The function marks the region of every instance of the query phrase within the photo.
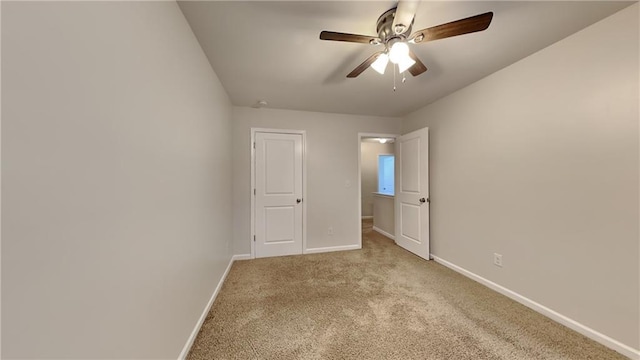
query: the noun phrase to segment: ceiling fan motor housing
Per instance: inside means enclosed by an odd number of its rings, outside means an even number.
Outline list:
[[[398,41],[402,41],[406,39],[410,36],[413,24],[413,19],[411,24],[405,25],[404,31],[400,33],[396,33],[395,29],[393,29],[393,22],[396,12],[396,8],[392,8],[384,13],[378,18],[377,23],[376,29],[381,42],[385,44],[387,48],[391,46],[394,42]]]

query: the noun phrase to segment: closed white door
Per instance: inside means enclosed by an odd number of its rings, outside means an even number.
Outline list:
[[[407,250],[429,261],[429,199],[428,166],[428,128],[424,128],[397,138],[396,144],[396,152],[398,171],[397,189],[395,198],[396,206],[396,226],[395,233],[396,243]]]
[[[255,140],[255,257],[264,257],[302,254],[302,221],[303,217],[302,194],[302,173],[303,161],[302,134],[289,134],[256,132]]]

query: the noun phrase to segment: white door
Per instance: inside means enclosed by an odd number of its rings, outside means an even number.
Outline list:
[[[398,172],[395,201],[396,222],[395,235],[396,243],[407,250],[429,261],[429,209],[428,164],[428,128],[424,128],[399,137],[396,141],[396,152]]]
[[[302,254],[302,221],[303,217],[302,194],[302,169],[303,163],[302,134],[289,134],[256,132],[255,139],[255,257],[263,257]]]

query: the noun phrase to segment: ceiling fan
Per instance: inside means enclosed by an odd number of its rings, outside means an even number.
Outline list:
[[[363,43],[373,45],[384,45],[384,50],[376,52],[359,65],[346,76],[354,79],[370,66],[379,73],[383,75],[389,61],[398,66],[399,72],[409,71],[413,76],[417,76],[427,71],[427,67],[420,61],[407,44],[416,44],[465,34],[482,31],[488,28],[492,20],[493,12],[489,12],[413,32],[411,33],[418,1],[399,0],[397,7],[387,11],[378,18],[376,29],[379,36],[372,36],[326,31],[320,33],[321,40]]]

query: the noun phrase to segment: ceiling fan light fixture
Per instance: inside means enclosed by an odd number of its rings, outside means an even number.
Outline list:
[[[409,54],[409,47],[407,43],[400,41],[394,43],[389,50],[389,59],[393,64],[398,64],[405,59],[410,59]]]
[[[371,67],[376,71],[381,74],[384,74],[386,68],[389,60],[389,56],[385,53],[382,53],[371,65]]]
[[[407,56],[406,57],[406,58],[401,59],[401,60],[398,64],[398,69],[400,73],[401,73],[407,70],[416,63],[411,57]]]
[[[408,43],[414,44],[459,36],[486,30],[492,22],[493,12],[488,12],[438,25],[412,32],[418,0],[398,0],[398,5],[384,12],[378,19],[376,23],[376,30],[378,37],[374,36],[328,31],[321,31],[320,40],[336,41],[377,45],[384,44],[385,50],[374,53],[347,75],[347,78],[354,78],[358,76],[375,62],[381,54],[386,53],[389,59],[380,59],[374,67],[381,75],[389,61],[398,66],[404,76],[406,69],[415,77],[427,71],[427,67],[421,61],[409,48]]]

